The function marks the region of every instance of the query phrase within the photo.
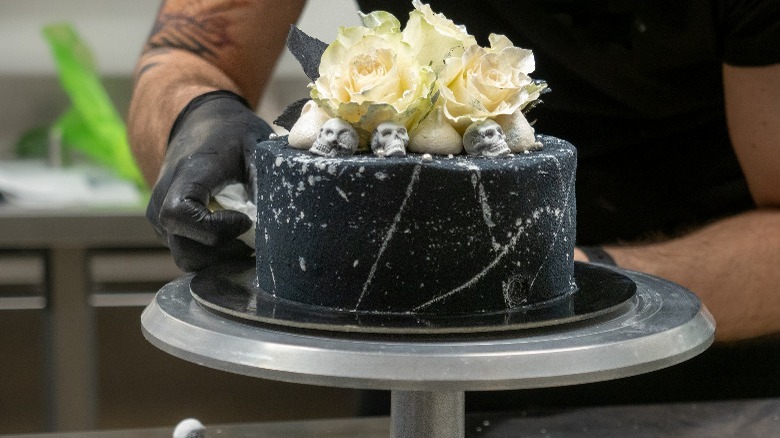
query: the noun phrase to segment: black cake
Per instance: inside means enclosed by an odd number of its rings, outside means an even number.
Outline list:
[[[256,238],[257,274],[260,290],[280,299],[351,312],[437,314],[441,315],[506,311],[541,305],[574,292],[575,192],[576,149],[567,141],[541,135],[542,150],[502,157],[434,156],[411,154],[401,157],[378,157],[368,153],[328,159],[289,147],[283,139],[259,143],[257,150],[258,217]]]

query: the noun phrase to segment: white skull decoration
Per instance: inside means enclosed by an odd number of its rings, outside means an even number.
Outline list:
[[[320,129],[319,134],[313,145],[309,150],[313,154],[329,157],[354,154],[358,146],[358,135],[356,131],[350,124],[343,120],[338,118],[331,118],[324,123]]]
[[[501,127],[493,120],[488,119],[472,123],[466,130],[463,137],[463,142],[464,148],[469,155],[479,155],[489,157],[495,157],[510,154],[510,149],[506,141],[506,137]]]
[[[392,122],[384,122],[377,126],[372,133],[371,142],[371,148],[375,154],[382,156],[402,156],[406,155],[406,147],[409,142],[409,137],[406,127],[400,124]]]

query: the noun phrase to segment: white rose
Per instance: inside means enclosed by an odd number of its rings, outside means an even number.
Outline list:
[[[468,34],[464,26],[456,24],[442,14],[433,12],[429,5],[423,4],[418,0],[413,0],[414,10],[410,12],[409,20],[403,31],[403,40],[417,49],[415,56],[422,65],[430,65],[437,71],[443,66],[446,59],[452,57],[460,57],[467,48],[477,44],[476,39]]]
[[[403,41],[399,23],[390,13],[376,12],[362,17],[366,26],[340,28],[336,39],[323,53],[319,69],[320,77],[312,84],[311,97],[326,111],[352,124],[361,136],[361,146],[365,147],[370,132],[379,124],[386,121],[392,121],[405,125],[410,131],[431,108],[431,97],[436,77],[430,66],[420,64],[414,57],[412,47]]]
[[[447,59],[438,79],[440,100],[445,116],[461,134],[473,122],[515,113],[537,99],[547,84],[534,82],[529,75],[535,67],[532,51],[515,47],[507,37],[491,33],[490,38],[491,48],[483,48],[475,45],[467,48],[461,57]]]

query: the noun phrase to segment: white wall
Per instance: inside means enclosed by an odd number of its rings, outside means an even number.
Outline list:
[[[42,27],[48,24],[65,21],[73,23],[82,38],[92,51],[107,88],[121,113],[125,112],[129,99],[132,69],[155,19],[160,0],[0,0],[0,159],[11,159],[13,146],[19,137],[30,128],[51,124],[68,105],[68,98],[60,89],[52,57],[41,32]],[[334,40],[338,25],[357,25],[359,21],[353,0],[309,0],[298,26],[309,34],[326,42]],[[294,58],[285,51],[259,111],[266,120],[273,120],[285,105],[307,93],[305,86],[307,80]]]
[[[93,51],[101,72],[110,75],[130,74],[136,59],[152,26],[160,1],[156,0],[0,0],[0,74],[54,74],[54,67],[49,52],[41,33],[41,28],[47,24],[64,21],[72,22],[79,33]],[[352,0],[309,0],[298,26],[311,35],[329,43],[335,36],[338,25],[355,25],[359,23],[356,6]],[[293,58],[286,53],[279,70],[281,74],[300,75],[299,68]]]

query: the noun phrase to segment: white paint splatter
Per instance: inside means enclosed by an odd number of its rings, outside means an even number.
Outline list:
[[[568,190],[566,190],[566,194],[563,198],[565,205],[564,213],[570,205],[569,200],[575,185],[575,180],[576,174],[572,173],[570,180],[568,182]],[[537,271],[534,275],[529,285],[529,290],[532,289],[539,274],[544,266],[545,266],[551,251],[547,251],[544,258]],[[553,235],[553,242],[551,246],[555,244],[561,231],[565,228],[564,226],[563,213],[561,216],[556,218],[559,220],[556,229]],[[552,155],[551,158],[555,164],[559,174],[562,172],[562,167],[558,158]],[[565,187],[566,182],[561,179],[561,183],[560,192],[563,192]]]
[[[421,169],[421,165],[417,164],[414,169],[409,183],[406,189],[404,198],[395,216],[391,225],[386,233],[375,260],[369,272],[368,277],[364,285],[360,296],[355,306],[356,311],[359,307],[370,285],[376,272],[379,262],[389,243],[392,239],[395,233],[397,226],[400,221],[408,201],[413,193],[415,184],[419,179]]]
[[[273,262],[270,255],[270,251],[267,252],[269,270],[272,282],[272,288],[271,295],[275,297],[276,295],[276,283],[275,276],[273,268]],[[264,236],[266,244],[266,248],[268,248],[269,234],[267,228],[264,228]]]
[[[484,186],[482,183],[480,178],[477,189],[483,217],[485,223],[487,227],[492,228],[497,225],[492,221],[492,211],[489,204]]]
[[[464,290],[474,284],[490,272],[509,252],[517,244],[519,236],[525,231],[521,219],[515,223],[518,227],[514,236],[492,262],[488,264],[485,268],[463,284],[430,300],[414,308],[413,311],[420,311],[432,305]],[[571,192],[574,188],[574,174],[568,184],[568,188],[562,198],[565,202],[563,211],[558,223],[556,230],[553,234],[553,242],[550,246],[554,245],[560,234],[560,231],[563,227],[563,219],[566,211],[568,211]],[[549,250],[530,282],[528,289],[531,290],[543,266],[545,266],[549,254]],[[560,163],[556,160],[556,164],[560,170]],[[531,223],[530,219],[527,219],[526,223]],[[562,181],[561,184],[563,187],[566,183]]]
[[[349,202],[349,199],[346,193],[340,187],[336,186],[335,188],[338,193],[345,201]]]
[[[483,220],[488,229],[488,233],[491,238],[491,243],[494,251],[500,250],[500,245],[493,234],[492,230],[496,225],[492,220],[492,211],[489,204],[484,186],[481,180],[481,171],[477,168],[476,170],[472,169],[474,172],[471,176],[471,181],[474,188],[476,190],[482,212]]]

